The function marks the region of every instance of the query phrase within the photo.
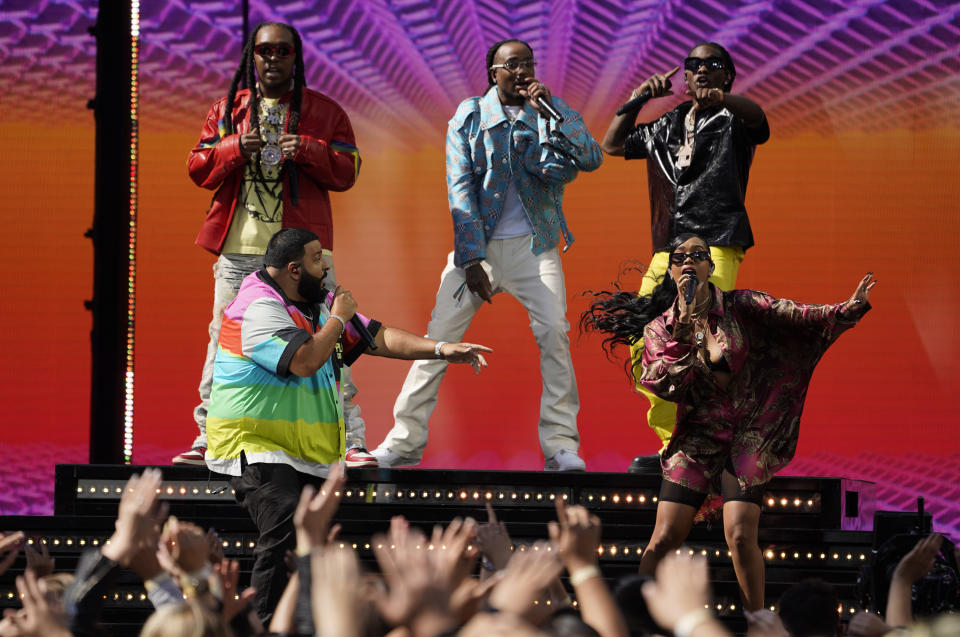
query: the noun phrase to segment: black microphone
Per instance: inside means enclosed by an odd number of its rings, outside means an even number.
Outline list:
[[[635,97],[632,98],[625,103],[616,111],[616,115],[619,116],[632,111],[640,109],[648,100],[652,98],[652,92],[648,89],[646,89]]]
[[[363,339],[370,350],[375,350],[378,348],[376,344],[373,336],[369,331],[366,326],[361,320],[358,315],[354,314],[350,319],[350,323]]]
[[[351,325],[364,341],[367,346],[370,350],[374,350],[378,349],[373,336],[357,314],[355,313],[349,321]],[[332,310],[333,300],[333,293],[328,291],[327,298],[327,307]]]
[[[564,119],[563,115],[556,109],[548,99],[542,96],[538,96],[536,99],[538,105],[541,107],[542,111],[555,120],[557,124],[563,123]]]
[[[688,306],[693,300],[695,295],[697,284],[695,276],[694,278],[695,282],[687,287],[685,291],[685,302]]]

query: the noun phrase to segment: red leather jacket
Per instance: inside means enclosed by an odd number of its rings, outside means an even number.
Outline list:
[[[303,92],[300,123],[297,132],[301,138],[301,143],[293,159],[298,169],[298,203],[295,207],[290,199],[288,178],[284,182],[282,227],[297,227],[311,230],[318,235],[324,248],[333,249],[332,217],[328,191],[345,191],[355,184],[361,161],[355,145],[355,138],[348,116],[335,101],[306,87]],[[216,191],[202,227],[196,239],[196,244],[215,254],[220,254],[232,222],[245,165],[248,160],[240,151],[240,135],[249,131],[249,90],[237,91],[232,113],[234,133],[223,137],[219,123],[224,117],[226,97],[219,100],[210,108],[199,139],[188,159],[188,171],[192,180],[199,186]],[[288,102],[292,96],[292,91],[282,98],[280,102]]]

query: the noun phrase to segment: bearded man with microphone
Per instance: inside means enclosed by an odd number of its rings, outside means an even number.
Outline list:
[[[715,268],[709,280],[725,292],[733,289],[745,251],[755,243],[744,203],[749,172],[756,146],[766,142],[771,134],[763,109],[747,97],[730,93],[737,72],[732,58],[722,46],[713,42],[696,45],[683,63],[686,94],[691,98],[653,121],[636,124],[638,112],[649,99],[673,95],[671,78],[681,67],[651,76],[633,92],[630,99],[612,120],[601,146],[607,154],[633,159],[646,159],[654,255],[644,275],[638,295],[649,295],[669,269],[669,243],[680,234],[693,233],[705,239],[711,247],[711,258]],[[661,451],[669,443],[676,418],[676,405],[658,397],[640,384],[641,365],[635,365],[637,389],[651,401],[646,421],[662,441]],[[660,474],[660,454],[636,457],[627,470]],[[633,360],[638,361],[644,349],[642,337],[630,347]]]
[[[319,484],[347,455],[342,390],[343,371],[364,354],[408,360],[426,358],[471,365],[477,373],[487,364],[483,354],[493,350],[481,345],[430,340],[357,314],[358,304],[349,291],[337,286],[331,293],[324,285],[330,271],[319,236],[302,228],[282,228],[269,239],[261,268],[244,278],[234,300],[225,308],[214,363],[211,397],[206,423],[209,446],[204,459],[209,470],[229,476],[238,502],[248,511],[259,532],[251,581],[257,592],[255,608],[266,625],[289,579],[283,557],[295,544],[293,516],[305,484]]]
[[[577,453],[579,445],[577,422],[579,402],[569,346],[564,277],[558,247],[565,249],[574,241],[560,206],[565,186],[582,171],[593,171],[602,164],[602,153],[580,116],[536,78],[533,50],[519,39],[496,42],[486,54],[488,89],[484,95],[465,99],[449,122],[446,143],[446,171],[449,207],[454,224],[454,250],[449,254],[427,331],[429,339],[459,342],[477,310],[501,291],[509,293],[525,307],[540,354],[542,389],[538,429],[545,470],[585,470],[585,464]],[[395,425],[378,448],[372,451],[381,467],[407,466],[419,463],[427,443],[428,425],[447,362],[421,360],[413,363],[394,408]]]

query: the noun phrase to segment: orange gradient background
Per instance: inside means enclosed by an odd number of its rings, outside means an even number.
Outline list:
[[[799,455],[821,450],[948,453],[957,449],[955,398],[960,391],[957,286],[958,184],[955,154],[960,138],[956,130],[805,135],[780,140],[774,120],[772,141],[757,150],[747,202],[757,241],[742,266],[738,285],[814,303],[845,300],[864,271],[873,270],[880,282],[874,293],[874,310],[828,352],[814,375],[802,426]],[[31,128],[29,132],[5,123],[0,132],[18,154],[5,156],[7,223],[16,238],[2,254],[7,275],[0,318],[7,364],[3,373],[4,437],[8,442],[47,440],[69,445],[84,442],[88,434],[89,316],[81,304],[91,291],[91,247],[82,235],[92,217],[92,127]],[[155,133],[143,122],[137,296],[135,461],[155,461],[186,448],[196,433],[192,419],[211,303],[213,257],[192,244],[210,197],[187,179],[184,160],[195,134]],[[442,132],[416,152],[364,150],[364,130],[356,131],[364,162],[356,188],[334,196],[336,235],[335,255],[339,277],[356,294],[363,313],[422,334],[453,234],[445,197]],[[540,383],[537,353],[524,311],[514,299],[500,294],[479,312],[466,338],[495,347],[488,370],[476,378],[468,368],[450,367],[433,419],[425,466],[534,469],[541,466],[536,431]],[[572,325],[586,305],[582,290],[608,287],[626,259],[647,259],[651,247],[644,164],[609,157],[597,172],[582,175],[568,187],[564,209],[577,240],[563,257]],[[580,337],[575,327],[570,334],[582,405],[579,419],[583,454],[592,470],[619,469],[635,453],[655,451],[656,441],[644,424],[645,401],[632,392],[620,360],[607,361],[595,336]],[[377,444],[392,424],[391,408],[409,364],[366,356],[354,367],[371,447]]]
[[[871,314],[830,349],[814,374],[801,429],[799,456],[820,452],[949,455],[960,451],[955,404],[960,391],[959,286],[960,127],[955,108],[960,85],[947,17],[924,14],[923,38],[946,40],[928,59],[952,70],[927,83],[927,67],[884,56],[904,43],[878,39],[863,69],[877,61],[890,63],[891,77],[870,76],[847,95],[836,87],[865,77],[853,53],[823,83],[796,84],[830,48],[828,40],[779,64],[762,65],[748,36],[769,37],[768,22],[754,23],[736,44],[745,52],[744,90],[769,108],[772,139],[756,151],[747,202],[756,241],[741,268],[737,285],[807,302],[844,301],[868,269],[878,278]],[[5,275],[0,296],[0,330],[5,364],[0,372],[2,443],[85,446],[89,436],[90,316],[82,304],[92,293],[92,247],[83,236],[93,219],[94,126],[85,101],[93,95],[93,42],[84,33],[95,17],[94,1],[59,6],[80,16],[63,42],[77,48],[73,66],[63,48],[51,48],[49,58],[35,53],[31,21],[18,14],[24,44],[4,64],[3,77],[12,78],[0,121],[3,223],[9,239],[0,254]],[[423,334],[453,236],[444,181],[444,138],[440,94],[453,105],[482,82],[482,39],[475,30],[450,29],[463,44],[462,74],[458,48],[448,55],[426,43],[422,59],[399,4],[394,29],[358,29],[351,37],[372,33],[368,51],[351,50],[333,29],[315,31],[307,64],[320,90],[330,90],[351,114],[363,163],[356,187],[333,195],[337,278],[354,292],[364,315]],[[144,20],[142,104],[139,167],[134,463],[159,463],[188,448],[196,433],[193,418],[213,296],[212,255],[193,245],[212,194],[189,181],[185,164],[210,102],[225,93],[239,53],[238,21],[207,20],[214,37],[200,56],[181,46],[175,16],[191,20],[206,11],[238,14],[238,7],[215,3],[189,14],[178,5],[169,16],[155,5]],[[579,334],[577,322],[587,303],[583,290],[609,288],[626,262],[649,259],[651,246],[645,164],[609,157],[597,172],[580,175],[567,189],[563,209],[576,240],[564,257],[573,355],[580,395],[581,452],[590,470],[622,470],[634,454],[655,452],[659,443],[645,425],[646,400],[634,393],[620,359],[608,360],[596,336]],[[494,347],[489,369],[475,377],[467,366],[451,366],[441,390],[423,467],[542,469],[536,429],[540,388],[538,356],[525,312],[513,298],[501,294],[479,312],[464,338]],[[663,36],[643,60],[624,60],[633,36],[621,32],[616,56],[595,63],[593,40],[559,29],[541,50],[574,66],[542,66],[551,85],[584,113],[593,135],[600,140],[627,78],[678,62],[686,50],[670,39],[700,37],[677,30],[698,25],[667,16]],[[365,356],[354,367],[370,448],[377,446],[392,425],[392,406],[410,364]],[[356,90],[356,76],[380,81],[383,68],[397,74],[389,88],[403,98],[394,112],[388,98]],[[383,20],[388,10],[346,12],[318,3],[332,21]],[[576,29],[589,29],[590,3],[571,3],[563,11],[585,18]],[[648,105],[641,118],[651,119],[675,102]],[[478,3],[476,11],[509,10],[496,3]],[[462,84],[441,84],[437,68]],[[873,103],[883,116],[870,126]],[[605,72],[597,79],[583,72],[595,67]],[[773,8],[763,18],[779,25]],[[392,55],[409,63],[383,64]],[[680,15],[700,5],[677,6]],[[549,3],[533,7],[549,15]]]

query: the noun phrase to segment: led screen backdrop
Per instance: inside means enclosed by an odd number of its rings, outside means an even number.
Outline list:
[[[369,315],[422,334],[453,234],[445,196],[443,144],[446,123],[461,100],[485,90],[484,54],[492,41],[515,36],[533,45],[540,79],[583,114],[594,136],[601,139],[614,110],[645,77],[677,66],[696,42],[714,40],[728,47],[739,69],[733,92],[746,94],[766,108],[773,135],[755,157],[747,203],[757,243],[747,254],[737,285],[810,302],[843,301],[865,271],[873,270],[880,282],[871,315],[830,349],[815,374],[805,410],[798,457],[786,473],[836,474],[877,479],[884,504],[905,509],[922,493],[941,526],[960,529],[960,508],[953,507],[960,466],[955,397],[960,393],[957,268],[960,119],[960,3],[909,0],[701,2],[604,1],[506,2],[356,0],[278,3],[251,0],[250,23],[273,19],[297,25],[304,37],[308,84],[340,101],[352,119],[364,164],[356,187],[333,197],[337,272]],[[92,117],[84,107],[93,90],[94,43],[86,31],[97,15],[94,2],[6,0],[0,6],[0,75],[3,79],[4,219],[15,238],[1,254],[7,272],[0,323],[4,333],[3,444],[15,449],[17,471],[85,458],[88,426],[89,318],[81,303],[91,292],[91,251],[82,234],[92,219]],[[210,104],[225,93],[240,57],[242,20],[238,2],[141,2],[141,133],[135,403],[135,462],[164,462],[190,444],[195,433],[192,417],[212,298],[211,256],[192,244],[211,196],[188,180],[184,164]],[[540,385],[537,353],[524,311],[513,299],[501,294],[478,314],[466,337],[497,349],[483,375],[451,367],[441,391],[423,467],[542,468],[536,432]],[[582,175],[568,187],[563,207],[576,240],[564,258],[571,324],[585,307],[584,290],[608,287],[628,259],[647,260],[651,249],[645,165],[610,157],[598,171]],[[645,401],[632,392],[620,360],[607,361],[596,337],[580,337],[575,327],[571,335],[581,401],[582,454],[591,470],[623,470],[632,455],[656,451],[656,440],[644,424]],[[409,365],[370,358],[354,367],[371,448],[392,425],[391,407]],[[25,505],[23,496],[7,496],[1,510],[44,510],[41,492]],[[669,97],[649,104],[640,117],[650,119],[678,103]]]

